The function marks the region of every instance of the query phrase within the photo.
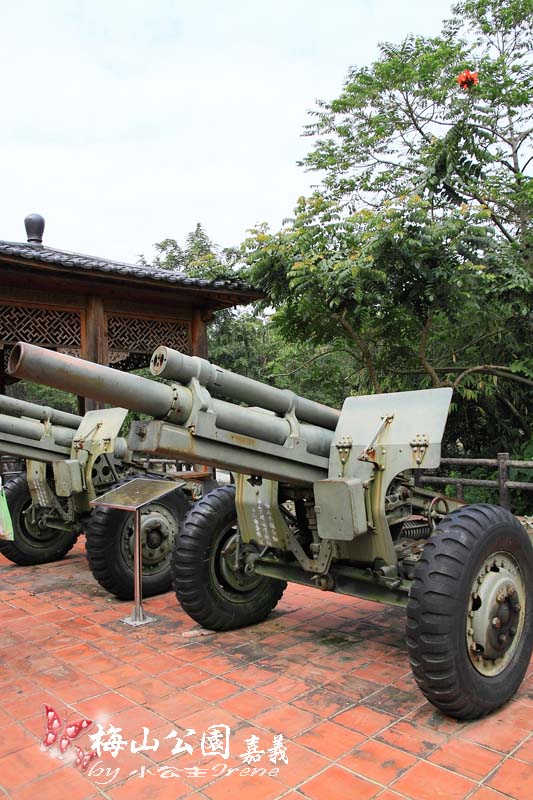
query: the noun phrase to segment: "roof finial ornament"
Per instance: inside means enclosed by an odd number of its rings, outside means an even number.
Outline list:
[[[28,243],[35,244],[42,244],[45,222],[44,218],[38,214],[35,213],[27,215],[24,221]]]

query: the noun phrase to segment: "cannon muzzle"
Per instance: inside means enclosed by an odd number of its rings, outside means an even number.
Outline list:
[[[26,343],[18,343],[11,352],[8,364],[8,374],[17,378],[29,380],[116,406],[127,408],[159,419],[166,418],[176,422],[183,422],[189,415],[192,408],[192,395],[185,387],[178,387],[174,393],[171,387],[140,376],[130,374],[108,367]]]

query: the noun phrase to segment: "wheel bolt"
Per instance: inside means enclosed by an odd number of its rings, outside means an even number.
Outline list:
[[[513,609],[516,613],[520,612],[521,608],[521,607],[520,603],[515,603],[513,607]]]
[[[498,641],[503,644],[504,644],[507,642],[507,638],[505,634],[500,634],[499,638],[498,636]]]
[[[472,636],[474,631],[473,630],[472,628],[468,628],[467,633],[470,636]]]
[[[515,627],[511,627],[509,630],[510,637],[511,636],[515,636],[516,634],[516,629]]]
[[[498,628],[496,629],[500,628],[501,624],[501,620],[497,617],[495,617],[492,619],[492,623],[493,627]]]

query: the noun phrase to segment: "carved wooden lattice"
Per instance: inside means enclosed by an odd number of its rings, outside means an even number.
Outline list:
[[[75,312],[33,307],[0,305],[0,344],[14,344],[19,341],[24,341],[45,346],[79,348],[81,339],[81,327],[80,314]]]
[[[163,344],[172,348],[186,353],[190,352],[190,325],[186,322],[175,322],[118,316],[108,316],[108,339],[110,351],[123,351],[131,353],[151,353],[159,346]]]

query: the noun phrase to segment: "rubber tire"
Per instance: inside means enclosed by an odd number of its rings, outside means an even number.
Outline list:
[[[13,524],[14,532],[14,541],[0,540],[0,553],[14,563],[20,566],[28,566],[48,563],[60,560],[70,551],[76,542],[79,534],[68,531],[46,527],[46,531],[54,534],[54,538],[40,545],[36,539],[34,544],[28,540],[28,536],[32,537],[31,533],[27,531],[22,514],[30,506],[32,501],[26,475],[23,472],[8,479],[4,484],[5,493]]]
[[[486,504],[477,504],[464,507],[448,515],[443,519],[425,545],[422,556],[416,568],[407,608],[407,642],[411,667],[418,686],[429,701],[446,715],[463,720],[477,719],[495,710],[507,702],[519,688],[530,661],[533,645],[533,547],[528,535],[517,519],[506,509]],[[466,618],[471,596],[471,589],[477,573],[486,558],[496,552],[510,552],[521,567],[526,593],[524,625],[518,649],[506,668],[496,676],[484,676],[475,669],[469,657],[466,639]]]
[[[228,596],[228,588],[216,583],[210,567],[210,559],[221,535],[230,526],[236,526],[235,485],[226,485],[211,491],[191,508],[175,541],[171,565],[174,585],[177,599],[184,611],[197,622],[205,628],[217,631],[226,631],[243,627],[261,622],[270,614],[281,598],[286,587],[286,582],[264,577],[249,593],[235,592],[233,601]]]
[[[121,550],[121,538],[131,520],[131,513],[123,510],[100,506],[96,506],[85,521],[86,551],[90,569],[97,582],[110,593],[122,600],[131,600],[134,596],[134,577],[132,565],[128,564]],[[159,573],[142,575],[142,597],[148,597],[168,592],[171,588],[170,558],[167,567]],[[189,499],[179,487],[178,489],[149,505],[160,505],[172,513],[180,526],[190,506]],[[119,481],[110,488],[115,488],[133,479],[129,477],[128,481]]]

